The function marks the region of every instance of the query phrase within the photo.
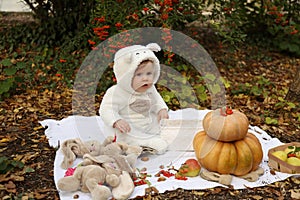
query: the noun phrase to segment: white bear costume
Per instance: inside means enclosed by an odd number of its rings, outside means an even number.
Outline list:
[[[114,64],[113,69],[117,80],[117,84],[108,89],[105,94],[101,103],[99,111],[100,115],[106,126],[105,129],[106,133],[114,135],[113,134],[117,133],[117,139],[125,142],[131,145],[138,145],[152,148],[156,150],[158,154],[163,153],[167,148],[167,142],[160,137],[159,132],[160,134],[159,123],[156,116],[161,109],[169,109],[154,86],[158,79],[160,74],[160,66],[159,61],[153,52],[154,51],[160,51],[159,45],[155,43],[151,43],[145,46],[139,45],[128,46],[117,51],[114,58]],[[153,61],[154,73],[153,85],[145,92],[141,93],[134,91],[131,85],[135,71],[140,63],[145,60],[149,60]],[[129,133],[121,133],[116,129],[113,128],[113,124],[120,119],[124,119],[130,124],[131,130]]]

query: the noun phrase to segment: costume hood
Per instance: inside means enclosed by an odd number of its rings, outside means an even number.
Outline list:
[[[157,52],[161,50],[160,46],[155,43],[151,43],[145,46],[139,45],[134,45],[123,48],[117,51],[114,58],[114,64],[113,68],[115,76],[117,80],[117,84],[125,90],[131,93],[135,92],[134,91],[131,86],[131,82],[134,75],[134,73],[140,63],[145,60],[149,60],[153,61],[154,71],[154,84],[156,83],[159,77],[160,71],[160,66],[158,58],[155,56],[154,51]]]

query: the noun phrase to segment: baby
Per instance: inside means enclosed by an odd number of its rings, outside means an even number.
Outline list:
[[[101,102],[99,113],[106,126],[106,131],[116,134],[118,139],[131,145],[138,145],[144,147],[149,147],[155,150],[159,155],[166,151],[168,145],[167,142],[160,137],[160,128],[159,123],[161,119],[168,119],[168,107],[156,89],[154,84],[157,82],[160,72],[160,66],[159,61],[153,52],[154,51],[159,51],[160,47],[155,43],[151,43],[146,46],[139,45],[135,45],[123,48],[116,52],[115,56],[113,69],[118,83],[107,90]]]

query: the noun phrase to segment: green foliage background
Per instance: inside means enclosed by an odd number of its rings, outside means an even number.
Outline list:
[[[212,27],[215,34],[220,43],[235,47],[245,44],[258,46],[288,53],[295,56],[299,56],[300,40],[300,5],[299,1],[263,0],[258,1],[240,0],[227,1],[223,0],[208,1],[188,0],[143,0],[139,1],[123,0],[109,0],[105,1],[99,0],[86,1],[80,0],[43,0],[39,1],[31,0],[24,0],[32,9],[36,22],[9,27],[3,26],[0,43],[0,49],[2,57],[0,64],[0,99],[5,99],[15,93],[19,93],[32,87],[39,86],[50,88],[72,87],[75,76],[83,60],[97,44],[118,33],[131,29],[141,27],[163,27],[178,31],[184,31],[187,24],[197,21],[204,26]],[[196,106],[207,106],[210,100],[207,87],[204,83],[202,77],[195,75],[195,69],[179,57],[174,56],[171,51],[165,51],[160,57],[161,61],[171,66],[183,75],[184,79],[180,80],[183,86],[187,81],[191,84],[199,102],[199,105],[191,105],[188,100],[191,94],[186,94],[186,101],[179,103],[174,93],[163,87],[158,88],[166,102],[174,107],[179,106],[187,107]],[[236,88],[232,88],[233,94],[251,94],[264,97],[269,94],[266,89],[260,89],[260,85],[255,85],[251,83],[245,83]],[[100,95],[115,82],[112,71],[109,67],[99,82],[99,91]],[[261,83],[267,89],[270,83],[262,78]],[[230,81],[222,79],[227,89],[231,87]],[[220,89],[214,88],[215,93]],[[178,82],[164,84],[178,84]]]

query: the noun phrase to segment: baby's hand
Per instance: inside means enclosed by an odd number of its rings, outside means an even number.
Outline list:
[[[158,118],[157,116],[158,120],[159,121],[162,119],[168,119],[169,117],[167,109],[161,109],[158,113]]]
[[[121,133],[125,133],[130,132],[131,129],[130,126],[125,120],[121,119],[117,121],[116,121],[113,126],[113,127],[118,129]]]

